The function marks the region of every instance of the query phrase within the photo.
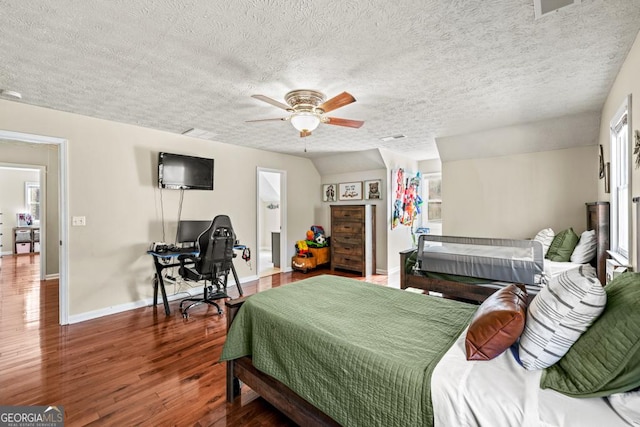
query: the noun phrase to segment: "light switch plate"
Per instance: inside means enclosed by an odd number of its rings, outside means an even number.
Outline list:
[[[72,226],[86,226],[86,217],[84,216],[73,216],[72,219]]]

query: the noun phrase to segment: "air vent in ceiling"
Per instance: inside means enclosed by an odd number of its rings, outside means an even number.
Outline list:
[[[394,140],[406,138],[406,135],[400,134],[396,135],[382,137],[379,139],[385,142],[386,142]]]
[[[185,135],[197,138],[210,140],[214,140],[217,135],[217,134],[210,131],[194,128],[193,128],[181,133]]]
[[[1,89],[0,90],[0,96],[3,97],[11,99],[22,99],[22,95],[18,92],[9,90]]]
[[[576,4],[580,4],[582,0],[534,0],[535,18],[536,20],[548,14],[555,12],[560,9],[564,7]]]

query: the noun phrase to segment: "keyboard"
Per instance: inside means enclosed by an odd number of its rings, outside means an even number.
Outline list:
[[[179,254],[198,254],[199,250],[195,247],[186,247],[184,248],[172,246],[168,246],[165,250],[160,250],[155,252],[156,254],[167,255],[169,256]]]
[[[188,247],[184,248],[171,246],[168,248],[168,252],[177,253],[198,253],[198,251],[196,247]]]

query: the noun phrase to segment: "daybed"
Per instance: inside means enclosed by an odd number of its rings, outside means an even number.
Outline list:
[[[319,276],[227,303],[229,330],[221,360],[227,360],[227,400],[232,401],[238,395],[240,380],[300,425],[409,426],[450,425],[519,425],[577,426],[594,425],[621,426],[626,425],[602,398],[571,398],[554,391],[539,389],[540,371],[525,371],[507,351],[490,361],[466,361],[464,345],[465,332],[478,306],[461,302],[412,293],[334,276]]]
[[[428,292],[436,292],[464,300],[481,302],[495,291],[511,283],[520,284],[526,288],[530,298],[534,297],[550,278],[554,277],[565,271],[583,266],[592,269],[588,262],[595,262],[595,251],[598,244],[595,233],[592,232],[591,252],[587,259],[580,262],[558,262],[546,257],[548,246],[555,236],[549,236],[549,241],[545,247],[539,240],[524,240],[427,235],[419,235],[418,248],[401,252],[401,271],[400,284],[402,289],[415,288]],[[594,274],[603,277],[601,273],[593,269]]]

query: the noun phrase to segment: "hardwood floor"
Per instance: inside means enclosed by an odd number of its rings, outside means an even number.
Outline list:
[[[292,422],[245,386],[241,398],[229,405],[225,399],[225,364],[218,361],[226,335],[226,317],[215,315],[215,309],[201,306],[192,309],[188,320],[181,318],[177,301],[171,303],[172,315],[166,318],[162,306],[147,307],[67,326],[58,326],[58,280],[39,281],[39,255],[3,257],[0,262],[0,405],[60,405],[64,407],[66,426],[93,425],[125,426],[136,425],[163,426],[294,426]],[[300,280],[318,274],[331,274],[328,269],[306,273],[282,273],[242,285],[246,295]],[[367,281],[387,286],[387,276],[370,276]],[[340,275],[365,280],[347,272],[335,273]]]

